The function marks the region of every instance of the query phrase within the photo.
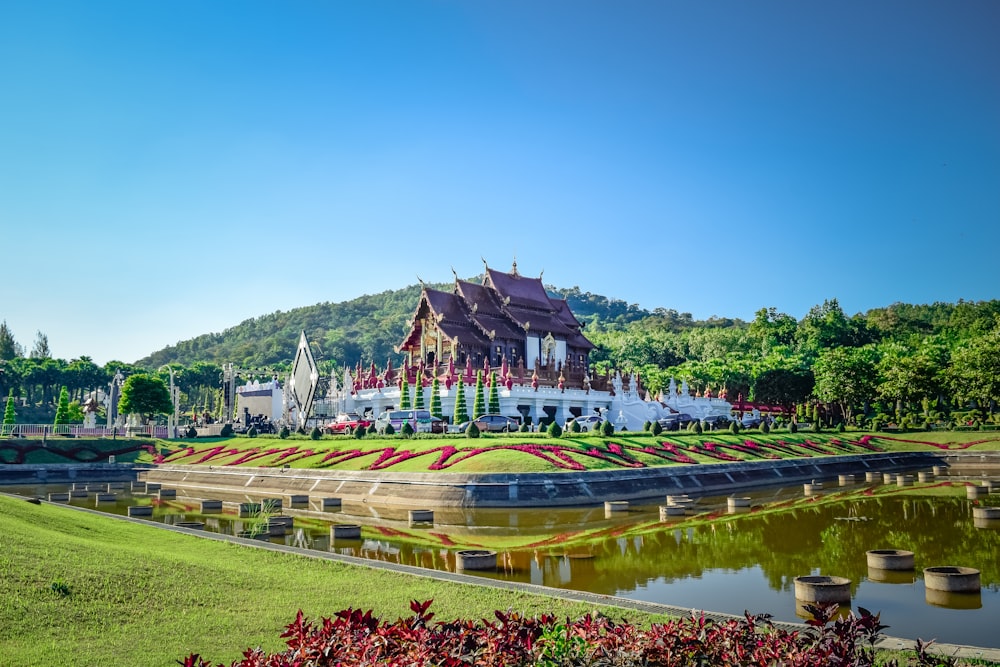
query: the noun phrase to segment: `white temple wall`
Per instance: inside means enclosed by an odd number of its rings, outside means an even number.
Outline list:
[[[540,356],[541,343],[539,336],[528,335],[526,339],[526,349],[525,368],[531,369],[539,358]]]

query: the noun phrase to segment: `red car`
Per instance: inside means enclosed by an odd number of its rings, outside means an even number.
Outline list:
[[[342,434],[351,435],[358,427],[366,429],[371,425],[372,421],[361,418],[359,415],[352,413],[340,413],[334,422],[328,424],[324,427],[327,432],[331,434]]]

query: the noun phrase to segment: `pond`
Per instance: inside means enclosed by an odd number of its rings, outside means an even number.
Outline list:
[[[901,489],[891,486],[857,484],[849,489],[831,489],[824,495],[805,497],[801,487],[752,492],[753,509],[728,510],[725,497],[699,498],[689,516],[660,518],[658,506],[631,506],[627,512],[606,513],[603,507],[563,508],[436,510],[433,523],[411,524],[405,511],[345,503],[337,512],[320,512],[315,499],[307,509],[284,509],[295,521],[288,534],[270,540],[296,546],[447,571],[456,570],[455,554],[460,547],[495,549],[498,553],[497,569],[469,574],[731,614],[770,613],[778,621],[802,621],[804,612],[796,605],[793,580],[800,575],[832,575],[850,578],[851,608],[880,612],[891,636],[1000,648],[995,619],[1000,618],[1000,522],[975,521],[961,482],[941,482]],[[118,490],[115,503],[97,504],[93,493],[72,503],[124,515],[131,504],[153,505],[153,520],[172,524],[193,520],[205,523],[205,530],[235,535],[253,526],[255,520],[237,518],[234,505],[247,499],[212,495],[227,501],[224,513],[198,515],[198,501],[183,495],[176,501],[151,501],[148,494]],[[966,566],[981,570],[980,594],[941,594],[924,589],[922,568],[942,565]],[[892,548],[915,552],[915,569],[907,572],[869,571],[866,559],[867,550]],[[362,538],[331,539],[331,524],[361,524]],[[0,489],[24,495],[66,491],[70,487],[53,485]]]

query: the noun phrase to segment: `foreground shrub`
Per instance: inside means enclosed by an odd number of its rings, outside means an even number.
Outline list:
[[[233,433],[233,429],[232,424],[228,423],[221,428],[220,434],[221,437],[232,437]]]
[[[663,428],[659,421],[654,421],[647,430],[654,436],[657,436],[663,433]]]
[[[601,434],[606,437],[610,437],[614,432],[614,427],[610,421],[606,420],[601,424]]]
[[[245,650],[243,659],[232,662],[233,667],[332,667],[336,665],[401,665],[454,667],[516,665],[595,665],[680,667],[710,665],[792,665],[803,667],[834,665],[870,667],[876,664],[874,646],[884,628],[879,616],[864,609],[830,622],[838,607],[809,608],[816,618],[805,631],[789,631],[773,626],[768,615],[746,615],[741,619],[714,621],[698,615],[645,628],[589,614],[576,621],[561,622],[549,615],[529,619],[514,612],[494,612],[495,620],[457,620],[432,623],[434,614],[427,611],[432,601],[410,603],[413,616],[386,623],[368,611],[346,609],[314,625],[300,612],[281,636],[287,639],[287,650],[270,655],[258,648]],[[926,655],[927,644],[916,642],[918,665],[955,664],[951,659],[932,658]],[[179,663],[187,667],[212,667],[210,663],[194,653]],[[880,662],[888,667],[898,663]]]
[[[318,440],[322,438],[322,433],[318,427],[314,426],[309,433],[309,437],[313,440]]]
[[[279,432],[279,439],[286,439],[290,437],[290,429],[286,426],[282,426]]]
[[[558,438],[562,436],[563,430],[556,421],[553,421],[547,430],[548,435],[551,437]]]
[[[465,436],[468,438],[478,438],[480,435],[480,430],[475,422],[470,422],[465,431]]]

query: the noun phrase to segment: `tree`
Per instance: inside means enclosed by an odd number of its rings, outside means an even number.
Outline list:
[[[914,401],[936,398],[944,390],[940,372],[947,366],[947,351],[943,348],[931,345],[923,345],[915,351],[896,342],[880,346],[882,357],[878,367],[879,374],[878,393],[883,399],[907,405]]]
[[[500,403],[499,399],[497,373],[493,370],[490,377],[490,386],[488,408],[489,413],[494,414],[499,414],[500,410]]]
[[[762,355],[766,356],[774,347],[792,345],[794,342],[798,324],[794,318],[787,314],[778,312],[775,307],[762,308],[755,313],[755,320],[748,326],[748,336],[759,349]]]
[[[483,374],[481,370],[477,372],[477,379],[475,387],[475,394],[472,419],[477,419],[485,413],[486,402],[485,400]]]
[[[418,372],[415,385],[415,393],[414,408],[421,410],[425,408],[423,379],[422,375]]]
[[[60,392],[55,416],[54,425],[56,427],[69,423],[69,393],[66,386],[62,386]]]
[[[29,357],[36,359],[47,359],[51,358],[51,353],[47,336],[40,331],[37,331],[35,341]]]
[[[431,393],[432,391],[430,411],[433,416],[442,419],[443,417],[439,381],[436,375],[432,380]]]
[[[952,357],[952,365],[948,375],[951,387],[956,399],[965,402],[974,401],[983,409],[1000,400],[1000,324],[994,329],[988,333],[976,336],[966,341],[964,345],[955,350]]]
[[[0,361],[8,361],[17,357],[24,356],[20,346],[16,342],[11,331],[8,326],[5,320],[0,325]]]
[[[400,404],[399,406],[400,410],[405,410],[409,409],[411,404],[410,399],[410,387],[407,376],[404,370],[400,377]]]
[[[174,410],[166,383],[158,377],[143,373],[138,373],[128,377],[123,384],[118,408],[121,414],[141,414],[145,422],[149,422],[156,414],[166,414]]]
[[[464,389],[464,384],[460,375],[456,386],[455,403],[453,416],[455,424],[460,424],[469,421],[468,409]]]
[[[8,393],[3,420],[3,425],[9,425],[16,424],[16,417],[13,392],[11,388]]]
[[[815,379],[811,371],[803,369],[797,369],[776,368],[761,372],[755,379],[753,385],[753,400],[759,403],[782,406],[786,413],[791,412],[795,404],[804,402],[812,393],[815,383]]]
[[[817,397],[824,402],[835,404],[839,407],[845,421],[850,422],[856,406],[870,401],[876,396],[877,386],[877,371],[873,348],[869,346],[862,348],[840,347],[821,351],[813,368],[816,382],[814,392]]]

